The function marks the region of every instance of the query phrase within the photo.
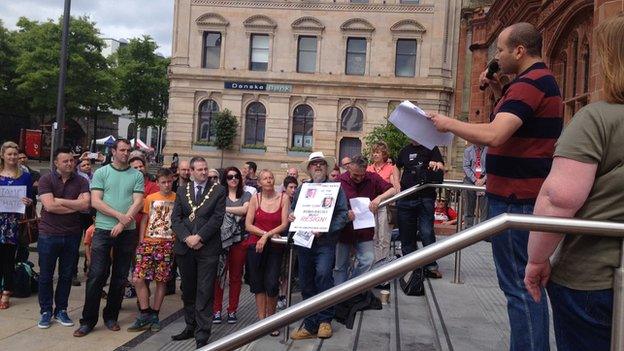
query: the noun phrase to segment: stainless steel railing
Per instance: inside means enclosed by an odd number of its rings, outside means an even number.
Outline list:
[[[458,219],[456,225],[456,231],[459,232],[463,229],[463,211],[462,206],[461,191],[485,191],[485,187],[465,184],[455,180],[444,180],[444,182],[439,184],[431,183],[416,185],[407,189],[380,203],[379,207],[386,206],[394,202],[419,191],[430,188],[439,188],[457,191],[457,209]],[[454,266],[452,283],[457,284],[461,284],[461,250],[459,250],[454,253]],[[478,212],[480,199],[477,197],[476,207]]]
[[[277,329],[336,304],[382,283],[401,276],[406,273],[458,250],[462,249],[507,229],[517,229],[532,230],[570,234],[582,234],[612,237],[624,237],[624,223],[513,214],[502,214],[496,217],[469,228],[434,244],[430,245],[410,254],[299,303],[230,335],[215,341],[199,350],[206,351],[233,350]],[[624,277],[624,251],[623,249],[622,266],[616,270],[614,281],[620,285],[614,287],[614,297],[612,343],[612,350],[624,350],[624,336],[623,323],[624,301],[622,297]]]

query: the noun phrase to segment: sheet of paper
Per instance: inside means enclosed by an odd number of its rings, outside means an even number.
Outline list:
[[[373,213],[369,210],[370,199],[366,197],[359,197],[350,199],[351,210],[355,213],[355,219],[353,222],[354,229],[359,229],[375,227],[375,218]]]
[[[290,230],[295,231],[328,232],[333,215],[333,212],[340,188],[340,182],[332,183],[304,183],[300,189],[295,209],[293,213],[295,217],[295,221],[291,223]]]
[[[0,186],[0,212],[16,213],[25,214],[25,205],[22,203],[21,198],[26,197],[27,191],[26,186]]]
[[[443,133],[438,132],[433,124],[427,117],[425,112],[419,107],[413,104],[409,101],[404,101],[394,109],[388,120],[411,139],[431,150],[436,146],[446,146],[450,145],[453,139],[453,133]]]
[[[293,241],[295,245],[304,247],[309,248],[311,248],[313,243],[314,238],[314,234],[312,232],[308,231],[297,231],[293,236]]]

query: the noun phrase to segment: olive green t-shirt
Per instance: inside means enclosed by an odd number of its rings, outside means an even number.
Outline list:
[[[576,218],[624,222],[624,148],[621,144],[624,140],[624,105],[598,102],[586,106],[575,115],[557,142],[555,155],[585,163],[598,164],[594,183],[586,201],[576,214]],[[581,290],[597,290],[613,288],[613,270],[619,266],[621,250],[621,239],[586,235],[566,235],[553,263],[552,281],[572,289]]]
[[[91,190],[99,190],[103,191],[102,200],[113,209],[122,213],[126,213],[132,204],[134,192],[144,194],[144,177],[140,172],[130,167],[120,170],[115,168],[110,164],[96,170],[91,181]],[[107,215],[97,210],[95,225],[96,229],[111,230],[119,221],[115,218]],[[135,222],[134,219],[125,229],[135,229]]]

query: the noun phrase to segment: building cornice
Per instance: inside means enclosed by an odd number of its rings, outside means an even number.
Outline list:
[[[226,7],[243,8],[272,9],[285,9],[319,11],[329,11],[370,12],[403,13],[415,13],[434,14],[434,5],[400,4],[389,5],[381,4],[364,4],[342,3],[308,2],[284,2],[262,1],[236,0],[191,0],[191,5],[196,6]]]

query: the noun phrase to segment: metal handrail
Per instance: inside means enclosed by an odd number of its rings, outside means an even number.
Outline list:
[[[487,189],[483,186],[478,186],[454,182],[445,180],[444,182],[440,183],[428,183],[416,185],[404,190],[397,194],[383,201],[379,205],[379,207],[387,206],[391,203],[401,199],[410,195],[416,192],[429,188],[442,188],[452,190],[463,190],[480,191],[484,191]]]
[[[199,350],[206,351],[233,350],[275,330],[350,298],[379,284],[396,278],[456,251],[462,249],[507,229],[517,229],[574,234],[599,235],[609,237],[624,237],[624,223],[514,214],[502,214],[433,244],[425,247],[394,261],[312,297],[269,317],[244,328],[237,332],[215,341]],[[621,287],[614,286],[614,306],[612,350],[623,350],[622,324],[619,324],[624,306],[621,296]],[[623,282],[624,268],[620,267],[615,273],[615,281]]]

